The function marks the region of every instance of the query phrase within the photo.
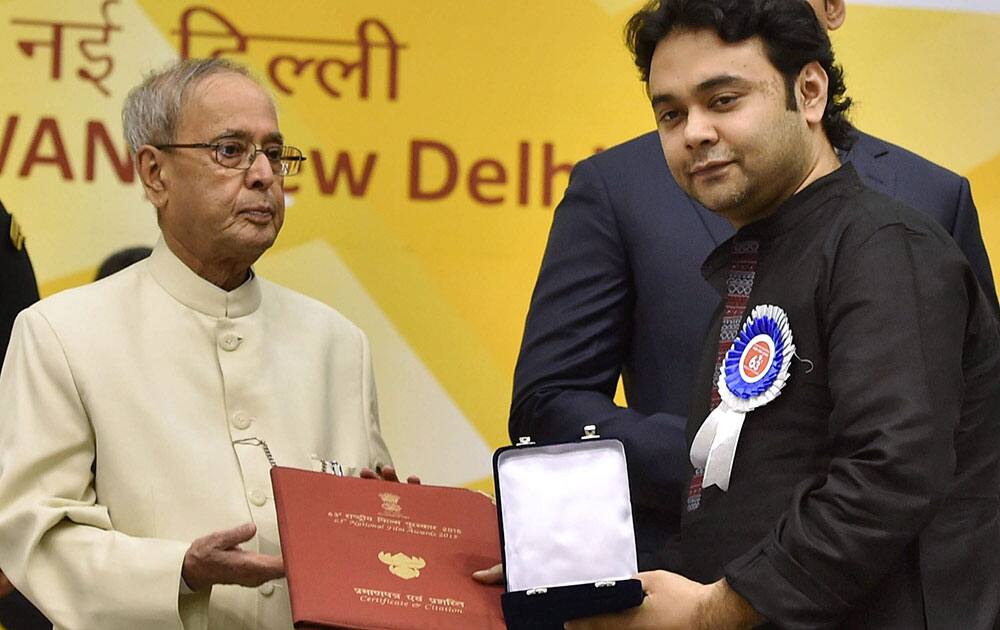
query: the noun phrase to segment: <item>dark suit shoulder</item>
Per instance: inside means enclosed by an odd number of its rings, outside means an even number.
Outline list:
[[[856,144],[846,159],[854,164],[865,183],[928,215],[945,228],[958,245],[967,259],[995,313],[1000,314],[990,262],[983,241],[977,212],[968,179],[896,145],[860,132],[856,132]]]
[[[959,194],[964,177],[896,144],[856,130],[855,135],[855,144],[850,153],[852,157],[859,152],[872,158],[887,159],[900,180],[896,185],[918,182],[923,186],[931,186],[955,195]]]
[[[729,232],[728,224],[699,206],[685,194],[670,173],[657,133],[652,131],[607,149],[580,162],[574,172],[574,179],[587,180],[600,186],[613,212],[623,221],[641,226],[648,224],[651,219],[649,212],[675,214],[679,211],[683,214],[698,217],[700,222],[710,222],[711,229],[727,237]],[[705,225],[696,229],[706,229]]]
[[[861,184],[841,210],[841,218],[857,228],[873,232],[891,225],[902,225],[915,232],[948,236],[947,230],[934,218],[904,202],[869,186]]]
[[[625,160],[640,158],[648,158],[650,154],[659,154],[662,158],[662,150],[657,131],[650,131],[613,146],[593,155],[587,159],[603,166],[608,166],[615,168]]]
[[[585,211],[602,223],[637,223],[650,209],[690,202],[671,177],[656,132],[650,132],[614,146],[578,162],[573,170],[567,190],[556,211],[556,224],[563,214],[579,215]]]
[[[604,150],[582,161],[600,172],[607,177],[625,178],[631,180],[639,173],[655,172],[662,177],[662,172],[666,171],[669,179],[669,173],[657,133],[653,131],[641,135]]]

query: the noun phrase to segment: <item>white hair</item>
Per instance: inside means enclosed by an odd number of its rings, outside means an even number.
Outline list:
[[[134,158],[138,148],[144,145],[168,144],[174,141],[178,123],[187,91],[208,76],[223,73],[233,73],[245,76],[257,82],[245,65],[230,60],[219,58],[193,59],[175,62],[160,70],[152,72],[145,76],[143,82],[130,91],[123,104],[122,117],[124,138]]]

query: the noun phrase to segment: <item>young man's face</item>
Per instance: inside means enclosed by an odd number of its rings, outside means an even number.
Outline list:
[[[784,80],[767,58],[762,42],[757,37],[734,44],[725,43],[711,30],[682,30],[671,33],[659,43],[653,55],[649,77],[649,91],[666,160],[675,179],[688,194],[738,227],[764,217],[778,204],[797,190],[809,169],[809,127],[802,112],[788,110]]]

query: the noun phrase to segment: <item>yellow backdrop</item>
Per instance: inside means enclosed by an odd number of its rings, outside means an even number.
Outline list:
[[[218,52],[247,63],[276,91],[284,135],[310,158],[291,195],[284,233],[258,266],[263,275],[334,305],[368,331],[373,343],[385,434],[403,472],[421,474],[427,482],[489,487],[490,451],[505,442],[511,380],[523,319],[553,212],[574,161],[652,128],[652,117],[622,40],[621,28],[637,2],[612,0],[507,0],[503,2],[367,0],[288,3],[224,0],[204,4],[156,0],[0,1],[0,41],[5,48],[0,74],[0,195],[22,224],[44,295],[89,280],[101,258],[119,247],[155,241],[153,213],[131,173],[120,134],[119,110],[122,98],[143,72],[186,53],[198,57]],[[991,0],[882,0],[883,7],[850,1],[848,21],[834,39],[858,105],[855,121],[865,130],[910,148],[970,178],[993,259],[1000,257],[1000,110],[993,101],[1000,92],[1000,15]]]

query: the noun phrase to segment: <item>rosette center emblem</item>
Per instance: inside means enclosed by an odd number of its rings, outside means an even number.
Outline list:
[[[744,381],[748,383],[754,383],[762,379],[773,364],[774,352],[774,342],[766,335],[759,335],[749,342],[742,354],[739,366],[740,374]]]

